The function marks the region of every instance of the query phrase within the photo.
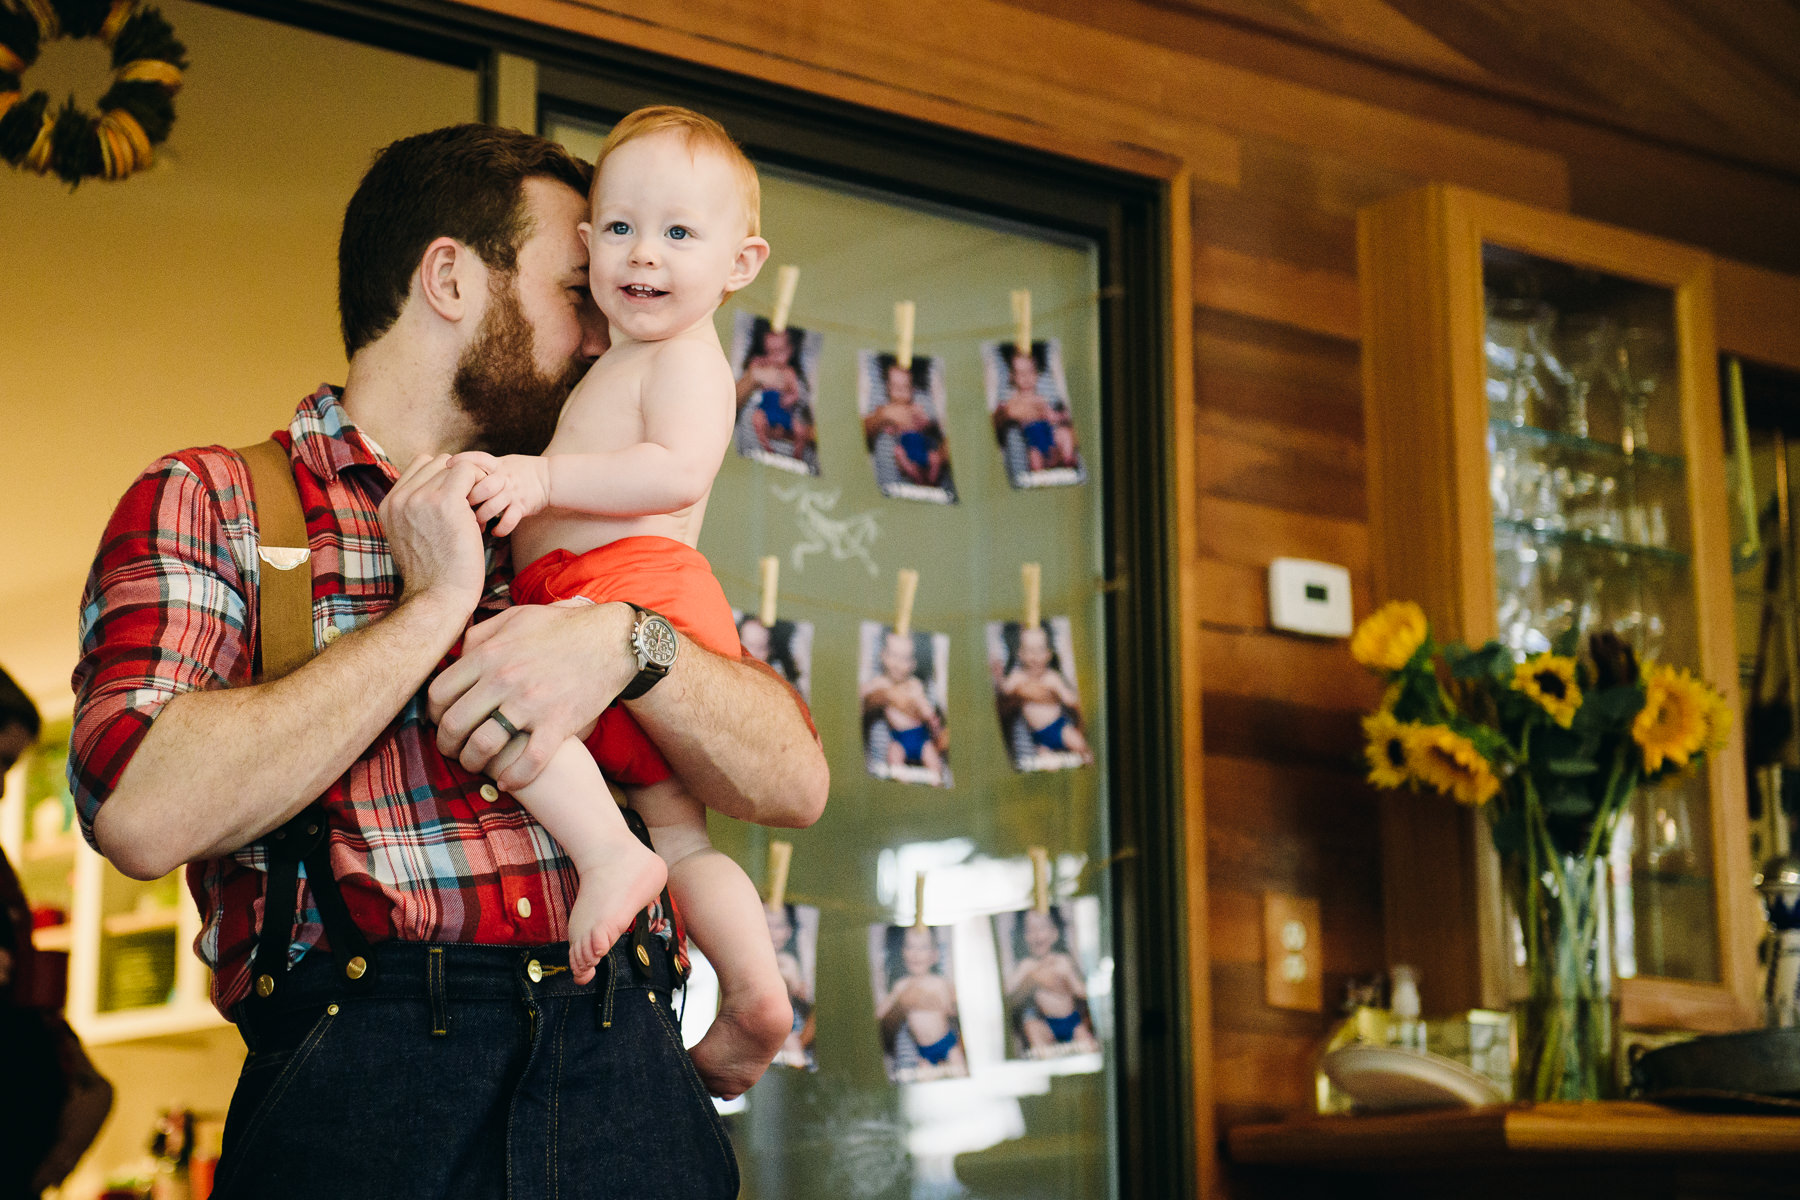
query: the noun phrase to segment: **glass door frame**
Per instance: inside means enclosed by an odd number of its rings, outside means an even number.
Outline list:
[[[1176,495],[1176,422],[1171,356],[1179,314],[1172,312],[1168,228],[1189,216],[1172,210],[1170,182],[1104,167],[440,0],[207,0],[221,7],[482,71],[489,97],[498,56],[513,54],[537,63],[540,129],[545,111],[605,122],[651,101],[684,103],[718,117],[758,162],[1092,240],[1100,251],[1105,559],[1105,647],[1109,680],[1111,881],[1117,966],[1118,1112],[1117,1185],[1128,1200],[1198,1193],[1194,1070],[1202,1031],[1190,1022],[1190,926],[1205,914],[1188,912],[1182,717],[1177,701],[1183,664],[1168,648],[1180,645],[1176,532],[1184,498]]]

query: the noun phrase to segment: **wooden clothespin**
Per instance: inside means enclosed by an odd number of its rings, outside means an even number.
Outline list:
[[[1033,908],[1039,912],[1047,912],[1050,907],[1050,873],[1047,849],[1042,846],[1032,846],[1027,849],[1032,862],[1034,883],[1033,894]]]
[[[1011,292],[1012,313],[1015,331],[1014,354],[1030,355],[1032,350],[1032,327],[1031,294],[1027,289],[1016,289]]]
[[[1021,564],[1021,573],[1024,598],[1024,628],[1037,628],[1041,622],[1041,564],[1034,562],[1029,562]]]
[[[773,629],[777,619],[777,592],[779,572],[779,558],[775,556],[765,556],[760,559],[762,589],[757,619],[766,628]]]
[[[768,857],[768,887],[766,903],[769,908],[778,908],[784,904],[792,852],[792,843],[776,839],[770,843]]]
[[[893,630],[895,634],[903,637],[910,636],[912,613],[920,575],[915,569],[905,568],[898,571],[897,579],[897,601],[896,614]]]
[[[800,270],[798,266],[784,265],[779,268],[777,279],[777,295],[770,323],[771,331],[782,332],[786,330],[797,286]]]
[[[925,928],[924,910],[926,879],[926,872],[920,871],[915,874],[915,915],[914,928]]]
[[[902,368],[910,371],[913,363],[914,336],[916,311],[914,301],[898,301],[895,306],[896,362]]]

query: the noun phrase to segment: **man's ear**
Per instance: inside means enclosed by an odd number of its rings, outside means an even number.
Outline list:
[[[467,246],[448,236],[435,239],[424,249],[416,279],[420,293],[426,304],[442,319],[456,323],[477,309],[479,260]]]
[[[754,281],[770,254],[770,246],[763,238],[753,236],[745,239],[732,264],[726,283],[726,292],[739,291]]]

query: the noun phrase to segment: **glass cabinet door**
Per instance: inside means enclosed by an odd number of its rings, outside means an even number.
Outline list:
[[[1454,188],[1432,186],[1366,208],[1359,218],[1366,321],[1364,367],[1375,597],[1419,600],[1441,635],[1474,643],[1496,636],[1521,656],[1549,649],[1567,631],[1615,630],[1643,659],[1692,669],[1735,699],[1737,685],[1722,430],[1711,328],[1712,260],[1697,250]],[[1722,1029],[1751,1020],[1757,920],[1748,864],[1741,738],[1700,772],[1640,790],[1613,846],[1627,1024]],[[1393,961],[1435,960],[1457,1004],[1504,1005],[1513,989],[1514,956],[1485,827],[1460,815],[1396,802],[1383,814],[1433,861],[1385,864]],[[1452,885],[1440,879],[1448,865],[1464,878]]]
[[[1632,645],[1640,662],[1699,663],[1692,527],[1687,505],[1674,291],[1484,241],[1481,254],[1489,500],[1492,511],[1496,632],[1520,656],[1546,651],[1568,631],[1613,630]],[[1718,919],[1712,894],[1710,780],[1695,774],[1641,790],[1620,826],[1616,849],[1619,973],[1703,982],[1719,979]]]

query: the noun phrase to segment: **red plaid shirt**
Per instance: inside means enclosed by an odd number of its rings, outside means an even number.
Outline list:
[[[93,820],[163,705],[183,692],[251,684],[259,564],[246,469],[238,456],[218,446],[177,452],[153,464],[126,492],[106,530],[81,603],[81,656],[73,679],[78,698],[68,774],[83,829],[91,844]],[[423,687],[375,743],[321,798],[328,811],[333,869],[356,922],[373,939],[533,945],[563,940],[577,873],[543,829],[507,794],[490,803],[480,795],[485,781],[439,753]],[[350,424],[335,389],[324,387],[301,402],[286,434],[312,547],[315,644],[373,620],[396,604],[402,583],[379,522],[377,508],[397,477],[394,466]],[[254,844],[227,857],[189,864],[187,880],[205,922],[195,950],[214,972],[213,1002],[223,1012],[246,995],[263,894],[264,856]],[[304,882],[291,962],[323,941],[319,915]],[[493,612],[509,604],[505,546],[489,546],[489,585],[479,610]]]

